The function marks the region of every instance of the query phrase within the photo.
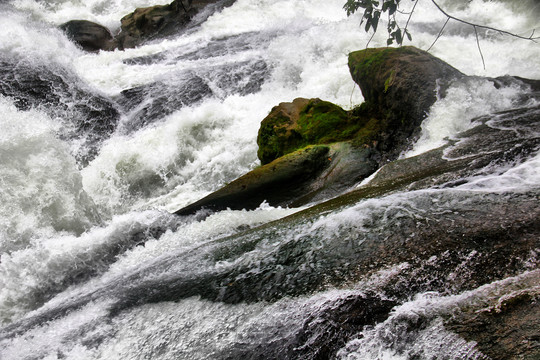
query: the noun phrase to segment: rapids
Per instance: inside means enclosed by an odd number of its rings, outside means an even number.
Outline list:
[[[221,9],[199,13],[186,33],[123,51],[86,53],[67,39],[57,26],[74,18],[99,22],[117,33],[121,17],[139,7],[156,5],[155,0],[11,0],[0,3],[0,90],[9,95],[0,97],[0,359],[252,359],[265,358],[424,359],[485,358],[475,345],[444,328],[443,315],[472,304],[496,305],[498,289],[511,292],[539,278],[536,252],[523,253],[513,272],[486,279],[486,284],[467,284],[466,275],[443,269],[443,263],[466,264],[476,259],[479,249],[468,249],[454,259],[444,254],[414,263],[406,260],[355,278],[355,249],[365,243],[395,241],[402,230],[406,239],[422,236],[418,223],[428,227],[439,221],[434,214],[451,214],[437,229],[458,232],[480,219],[465,219],[456,213],[492,207],[503,215],[506,204],[523,203],[535,211],[540,191],[540,129],[497,115],[484,126],[513,135],[507,142],[526,148],[517,160],[495,161],[466,176],[468,180],[452,185],[401,189],[389,195],[360,200],[303,217],[314,204],[298,209],[274,208],[263,202],[255,211],[226,210],[203,217],[175,217],[169,213],[198,200],[259,165],[256,140],[260,122],[276,104],[299,97],[318,97],[349,109],[363,102],[362,94],[349,75],[347,53],[365,48],[371,36],[359,28],[360,14],[347,17],[341,0],[239,0]],[[538,100],[526,98],[531,89],[514,86],[496,87],[480,77],[511,75],[540,80],[540,45],[489,31],[480,32],[480,45],[487,65],[484,70],[473,31],[465,25],[451,24],[430,52],[475,79],[453,85],[432,107],[417,143],[399,158],[402,162],[451,143],[442,151],[446,160],[473,156],[460,150],[470,137],[458,135],[482,123],[480,116],[512,109],[538,107]],[[539,27],[540,5],[534,1],[439,1],[456,16],[522,34]],[[409,26],[414,47],[429,49],[445,19],[428,0],[420,0]],[[366,326],[340,328],[333,317],[357,307],[373,311],[373,316],[358,314]],[[405,273],[434,285],[428,289],[419,285],[395,296],[390,289]],[[94,111],[107,114],[116,125],[87,126]],[[371,48],[387,44],[383,25],[370,42]],[[467,286],[455,290],[443,282],[462,275]],[[499,221],[510,229],[515,213]]]

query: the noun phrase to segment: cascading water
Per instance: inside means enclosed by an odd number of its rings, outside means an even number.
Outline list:
[[[347,18],[342,1],[239,0],[215,12],[200,12],[185,33],[123,51],[86,53],[70,42],[57,26],[72,19],[94,20],[118,32],[121,17],[139,7],[157,5],[151,0],[11,0],[0,5],[3,27],[0,36],[0,131],[0,359],[225,359],[264,358],[421,359],[486,358],[474,345],[443,327],[444,314],[479,303],[493,306],[499,288],[515,292],[538,277],[536,252],[524,252],[512,276],[486,280],[486,285],[470,283],[458,267],[477,261],[489,263],[474,247],[455,255],[448,251],[428,259],[410,260],[355,277],[357,269],[375,264],[359,262],[361,244],[392,242],[405,244],[422,235],[423,227],[467,232],[470,224],[482,223],[457,213],[489,208],[504,214],[505,206],[520,201],[532,211],[517,218],[524,223],[534,221],[540,187],[539,129],[501,115],[488,121],[486,127],[511,133],[513,149],[524,149],[517,161],[488,163],[464,182],[450,186],[420,187],[360,201],[290,222],[274,222],[310,207],[296,209],[274,208],[263,202],[257,210],[225,210],[206,217],[176,217],[170,213],[201,198],[259,165],[256,140],[260,122],[276,104],[299,97],[319,97],[349,109],[362,102],[362,95],[348,72],[347,53],[364,48],[371,36],[359,28],[360,13]],[[471,138],[457,135],[481,123],[476,117],[517,107],[534,109],[535,99],[525,99],[531,90],[513,85],[496,88],[487,80],[478,78],[455,84],[433,106],[415,146],[401,157],[402,162],[452,141],[442,154],[447,160],[472,156],[461,149]],[[473,30],[464,25],[451,24],[430,52],[468,75],[489,76],[511,75],[540,79],[539,45],[488,31],[479,34],[487,69],[483,69]],[[521,34],[538,26],[539,7],[534,1],[441,1],[454,15]],[[445,19],[429,1],[420,1],[411,21],[412,45],[425,50],[431,45]],[[461,277],[467,291],[458,293],[443,282]],[[431,293],[418,284],[405,285],[405,275],[430,284]],[[387,44],[382,30],[369,42],[372,47]],[[501,216],[501,227],[512,228],[512,219]],[[446,223],[437,219],[436,214],[450,214]],[[369,259],[379,256],[377,250],[368,250]]]

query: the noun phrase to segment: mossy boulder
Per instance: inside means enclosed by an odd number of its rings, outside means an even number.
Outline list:
[[[257,140],[259,147],[258,156],[262,164],[266,164],[284,155],[295,151],[308,145],[327,144],[352,139],[361,128],[363,124],[357,118],[351,117],[349,112],[334,104],[317,98],[311,99],[298,98],[289,103],[281,103],[272,109],[270,113],[261,123]]]
[[[366,101],[354,110],[347,111],[332,103],[316,98],[310,99],[300,98],[277,105],[261,123],[257,139],[258,153],[262,166],[196,203],[176,212],[180,215],[191,214],[203,208],[218,210],[227,208],[236,209],[251,209],[257,207],[264,199],[274,206],[297,206],[330,198],[350,188],[370,175],[390,160],[394,160],[411,143],[415,133],[419,132],[421,123],[430,107],[436,101],[436,90],[465,75],[449,65],[423,51],[411,47],[371,49],[350,53],[349,66],[354,80],[359,83]],[[320,149],[327,149],[323,156]]]
[[[348,63],[353,80],[360,86],[365,102],[355,115],[377,119],[380,136],[378,140],[378,149],[382,152],[384,160],[393,160],[402,150],[403,146],[412,141],[419,132],[421,123],[427,115],[431,106],[437,100],[437,91],[442,95],[451,82],[464,76],[461,72],[443,61],[426,52],[413,47],[402,47],[398,48],[377,48],[358,51],[349,54]]]
[[[420,126],[437,97],[438,90],[442,93],[451,82],[464,76],[460,71],[424,51],[412,47],[367,49],[349,54],[349,68],[354,81],[360,86],[365,102],[349,112],[336,105],[320,99],[296,99],[291,103],[282,103],[272,109],[269,115],[262,121],[257,140],[259,147],[258,156],[262,164],[266,164],[281,156],[308,145],[319,144],[328,144],[340,141],[350,141],[357,146],[374,148],[373,155],[381,165],[396,158],[412,141],[420,131]]]
[[[249,209],[255,209],[264,201],[275,206],[286,206],[295,200],[304,196],[309,190],[310,185],[329,164],[331,159],[328,155],[330,149],[326,146],[310,146],[282,157],[272,163],[255,169],[215,192],[196,202],[175,212],[178,215],[190,215],[202,210],[217,211],[229,208],[234,210]]]

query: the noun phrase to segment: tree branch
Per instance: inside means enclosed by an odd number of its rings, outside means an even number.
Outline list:
[[[413,14],[418,3],[418,0],[416,0],[414,5],[409,15],[408,19],[404,28],[404,33],[408,32],[407,31],[407,28],[412,16],[412,14]]]
[[[374,31],[372,35],[368,41],[366,45],[366,49],[367,49],[370,43],[374,37],[376,33],[376,31]]]
[[[434,46],[437,41],[441,36],[446,26],[450,19],[451,18],[447,18],[446,21],[439,32],[436,38],[431,45],[426,51],[429,52],[433,46]]]
[[[502,30],[491,27],[473,23],[460,19],[449,14],[445,11],[437,4],[435,0],[431,0],[433,4],[437,7],[439,11],[443,13],[447,18],[452,19],[457,21],[475,27],[475,33],[477,28],[481,28],[491,30],[514,37],[526,40],[530,40],[536,42],[535,40],[540,39],[540,37],[533,37],[534,33],[534,29],[532,33],[529,37],[522,36],[517,34]]]
[[[474,26],[474,29],[476,37],[477,45],[479,50],[483,65],[485,71],[486,68],[484,59],[480,46],[477,30],[476,26]]]

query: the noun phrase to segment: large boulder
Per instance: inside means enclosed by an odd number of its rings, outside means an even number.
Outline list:
[[[461,72],[439,59],[426,52],[413,47],[402,47],[398,48],[381,48],[367,49],[350,53],[348,61],[350,72],[354,81],[359,85],[365,100],[358,115],[377,119],[381,130],[377,146],[381,153],[383,162],[394,159],[402,151],[403,147],[410,143],[419,132],[421,123],[427,115],[431,106],[437,100],[437,90],[441,96],[451,82],[464,76]]]
[[[84,51],[96,52],[100,50],[113,50],[118,46],[111,33],[107,28],[99,24],[85,20],[71,20],[61,25],[60,27],[70,39],[80,46]]]
[[[421,123],[429,109],[436,99],[436,90],[465,75],[449,65],[425,52],[414,48],[385,48],[364,50],[349,54],[349,65],[353,79],[359,83],[366,100],[362,105],[348,112],[337,105],[317,98],[312,99],[298,98],[289,103],[284,102],[273,108],[267,117],[262,120],[257,139],[259,160],[263,166],[244,176],[204,199],[176,212],[183,216],[204,208],[217,210],[229,207],[235,209],[254,209],[264,200],[274,206],[297,206],[335,196],[366,178],[389,160],[394,160],[410,143],[415,134],[419,132]],[[323,168],[296,167],[292,173],[287,165],[292,157],[308,163],[303,157],[312,151],[301,151],[308,146],[326,146],[329,150]],[[287,177],[275,176],[286,172]]]
[[[259,146],[258,155],[263,165],[279,157],[308,145],[321,144],[350,140],[357,146],[373,148],[373,156],[382,166],[386,161],[395,159],[412,141],[419,132],[421,123],[437,98],[437,89],[443,94],[445,89],[451,82],[464,76],[461,72],[426,52],[412,47],[368,49],[354,52],[349,55],[349,68],[354,81],[360,86],[365,99],[362,105],[350,111],[346,111],[334,104],[318,99],[307,99],[299,98],[290,103],[282,103],[272,109],[269,115],[262,121],[257,140]]]

